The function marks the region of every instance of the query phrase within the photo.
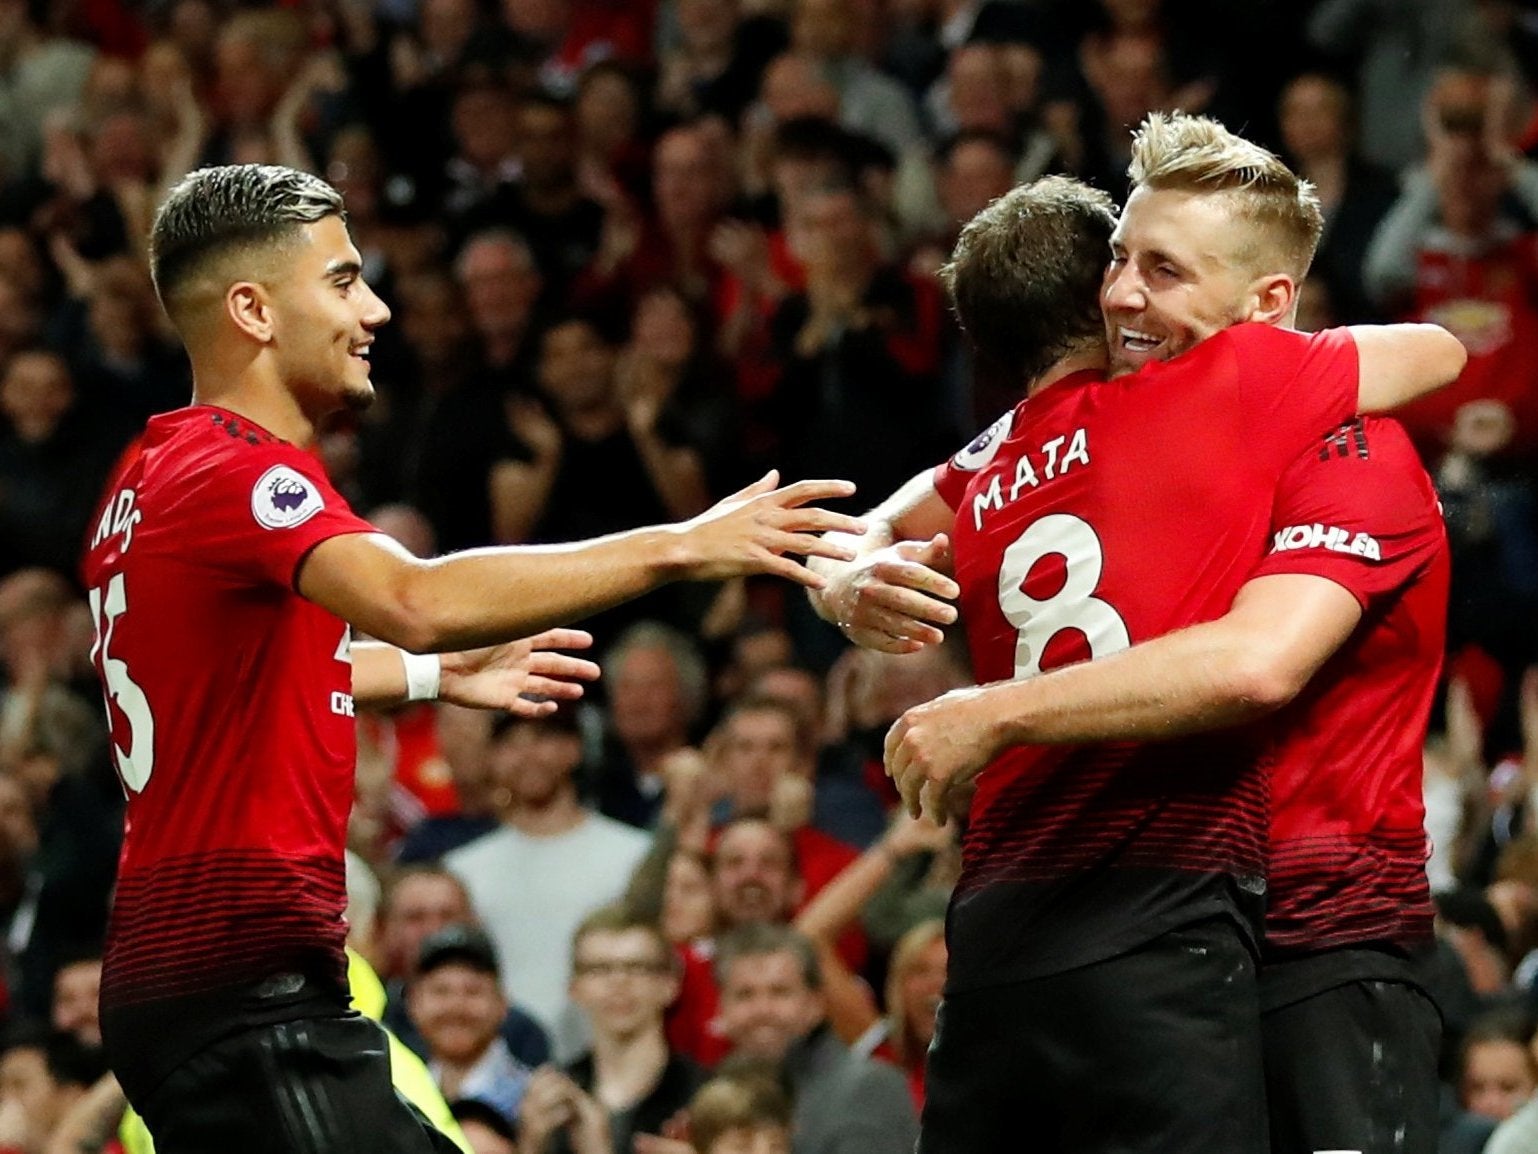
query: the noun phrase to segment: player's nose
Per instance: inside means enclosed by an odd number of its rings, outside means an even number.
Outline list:
[[[365,312],[361,322],[368,328],[372,329],[382,326],[390,320],[392,315],[391,310],[370,286],[368,292],[368,299],[365,305]]]
[[[1143,300],[1141,283],[1129,262],[1107,270],[1102,290],[1102,298],[1104,307],[1118,309],[1134,309],[1142,306]]]

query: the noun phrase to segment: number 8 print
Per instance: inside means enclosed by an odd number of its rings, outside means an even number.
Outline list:
[[[116,703],[128,721],[129,734],[127,751],[113,743],[113,749],[119,773],[126,788],[135,793],[143,791],[153,770],[154,720],[146,697],[139,685],[132,680],[125,662],[110,655],[109,649],[116,621],[127,609],[124,576],[120,573],[111,577],[104,599],[100,588],[92,588],[88,593],[95,631],[95,638],[90,657],[98,666],[109,699]],[[111,725],[110,707],[107,717]]]
[[[999,604],[1004,616],[1017,631],[1015,677],[1027,677],[1042,672],[1041,661],[1050,642],[1062,631],[1075,628],[1085,636],[1091,659],[1108,655],[1131,646],[1130,635],[1124,620],[1110,604],[1095,595],[1104,567],[1104,553],[1097,534],[1089,524],[1075,515],[1058,513],[1048,515],[1031,524],[1004,552],[999,575]],[[1034,565],[1054,554],[1064,557],[1066,573],[1061,588],[1043,600],[1026,593],[1023,586]]]

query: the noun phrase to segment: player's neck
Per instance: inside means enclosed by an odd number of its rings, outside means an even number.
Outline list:
[[[305,448],[315,439],[316,421],[303,408],[298,398],[259,361],[249,361],[236,367],[205,363],[194,360],[193,403],[218,406],[245,418],[280,439]]]
[[[1090,347],[1077,349],[1065,355],[1027,385],[1026,396],[1033,396],[1072,375],[1083,372],[1095,372],[1104,375],[1108,368],[1108,358],[1106,348],[1102,342],[1097,341]]]

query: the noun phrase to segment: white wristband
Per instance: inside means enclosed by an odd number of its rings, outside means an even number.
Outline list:
[[[406,701],[436,700],[440,694],[441,660],[438,654],[415,654],[402,650],[401,654],[406,683]]]

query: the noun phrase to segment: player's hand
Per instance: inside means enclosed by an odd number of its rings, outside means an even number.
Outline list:
[[[505,710],[524,717],[538,717],[557,710],[559,701],[577,700],[584,695],[584,682],[595,681],[601,672],[595,662],[555,651],[588,649],[594,642],[590,632],[568,628],[554,628],[528,638],[491,647],[442,655],[439,699],[465,707]]]
[[[810,502],[847,497],[855,492],[853,483],[840,480],[803,480],[777,489],[778,471],[772,469],[765,477],[721,501],[678,528],[684,544],[684,570],[689,579],[718,580],[752,574],[773,574],[812,588],[821,588],[826,580],[784,554],[826,557],[847,562],[854,554],[847,547],[817,535],[828,531],[859,535],[865,532],[865,523],[858,518],[810,506]]]
[[[908,814],[916,818],[924,815],[944,826],[962,792],[998,752],[999,744],[991,703],[983,686],[951,691],[930,702],[907,710],[887,732],[884,754],[886,772],[898,787]]]
[[[900,542],[869,554],[831,578],[821,598],[835,622],[848,639],[861,647],[894,654],[910,653],[944,641],[943,627],[956,622],[957,610],[950,602],[959,596],[959,585],[942,570],[950,565],[950,545],[945,533],[928,540]]]

